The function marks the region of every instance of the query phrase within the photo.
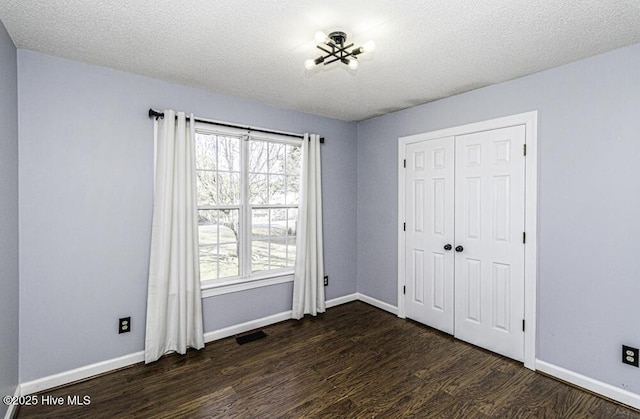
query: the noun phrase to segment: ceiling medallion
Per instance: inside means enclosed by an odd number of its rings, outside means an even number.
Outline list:
[[[345,45],[347,37],[345,32],[337,31],[331,32],[328,36],[319,30],[315,35],[315,40],[320,44],[316,47],[326,53],[315,59],[307,59],[304,64],[306,69],[309,70],[322,63],[326,65],[339,61],[348,66],[350,69],[355,70],[358,68],[358,63],[357,56],[363,53],[375,50],[375,44],[372,40],[367,42],[362,46],[353,49],[353,43]]]

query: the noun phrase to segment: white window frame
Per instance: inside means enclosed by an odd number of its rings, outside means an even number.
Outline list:
[[[241,184],[240,198],[239,255],[240,267],[239,265],[240,276],[201,281],[202,298],[210,297],[267,286],[285,283],[293,281],[294,271],[292,267],[274,270],[251,273],[250,259],[251,247],[250,229],[252,208],[255,208],[249,202],[249,185],[246,181]],[[196,122],[195,129],[196,133],[214,135],[241,137],[240,163],[241,179],[249,179],[249,165],[246,160],[249,155],[249,139],[266,141],[288,145],[301,146],[302,139],[282,135],[272,134],[253,133],[243,129],[221,127],[204,122]],[[291,208],[291,205],[254,205],[258,208],[271,208],[276,207]],[[246,275],[242,276],[243,271]]]

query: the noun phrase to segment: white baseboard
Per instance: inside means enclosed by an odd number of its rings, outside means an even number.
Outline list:
[[[5,419],[13,419],[16,410],[18,405],[16,404],[11,404],[13,405],[9,405],[5,415]],[[14,397],[19,397],[22,395],[21,392],[20,385],[17,385],[14,393]]]
[[[144,351],[140,351],[135,353],[104,361],[74,369],[20,384],[20,391],[22,396],[46,390],[104,373],[144,361]]]
[[[640,395],[628,391],[614,386],[588,377],[544,361],[536,360],[536,370],[572,384],[634,408],[640,409]]]
[[[128,366],[144,361],[144,350],[135,353],[85,366],[20,384],[16,389],[16,393],[23,396],[47,390]],[[210,332],[204,333],[204,338],[207,343],[287,320],[291,318],[291,310],[279,313]],[[397,308],[368,296],[359,293],[355,293],[326,301],[326,307],[330,308],[353,301],[359,300],[389,312],[397,314]],[[8,409],[12,411],[12,406]]]
[[[15,396],[22,396],[31,394],[85,379],[144,361],[144,350],[135,353],[112,359],[20,384],[16,387]],[[625,390],[593,379],[555,365],[536,359],[536,369],[557,378],[637,409],[640,409],[640,395]],[[207,343],[287,320],[291,318],[291,310],[206,333],[204,337]],[[358,300],[396,315],[398,311],[397,307],[360,293],[355,293],[326,301],[326,307],[329,308]],[[15,406],[11,405],[8,409],[4,419],[11,419],[15,411]]]
[[[204,336],[205,344],[217,340],[218,340],[255,329],[263,327],[283,321],[291,319],[292,311],[287,311],[257,319],[210,332],[205,333]]]
[[[361,293],[357,294],[359,300],[366,303],[391,313],[398,316],[398,309],[397,307],[374,298]]]
[[[336,298],[329,300],[328,299],[325,303],[326,308],[329,308],[344,304],[358,300],[358,294],[356,293],[352,293],[354,294],[351,294]]]
[[[253,320],[214,331],[205,333],[204,338],[206,343],[225,338],[283,321],[291,319],[292,314],[291,310]],[[357,295],[356,293],[329,300],[325,301],[326,309],[357,300]]]
[[[16,393],[23,396],[47,390],[81,380],[144,361],[144,351],[140,351],[135,353],[85,366],[38,379],[20,384],[16,389]],[[279,313],[258,319],[231,326],[204,334],[204,338],[206,343],[221,339],[286,320],[291,319],[291,310]],[[332,307],[356,300],[356,294],[349,295],[326,301],[326,307]],[[13,406],[9,406],[9,411],[13,411]]]

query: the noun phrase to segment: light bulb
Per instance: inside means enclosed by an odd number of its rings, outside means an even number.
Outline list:
[[[365,43],[363,47],[364,52],[371,52],[375,50],[375,42],[373,41],[369,41]]]
[[[317,31],[314,36],[315,39],[317,43],[327,43],[328,38],[327,38],[326,34],[321,31]]]
[[[304,63],[305,68],[308,70],[312,69],[316,65],[314,60],[312,59],[307,59]]]
[[[351,59],[350,61],[349,59],[348,67],[353,70],[356,70],[358,67],[358,61],[355,59]]]

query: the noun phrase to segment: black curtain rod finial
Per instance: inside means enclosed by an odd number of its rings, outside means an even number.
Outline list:
[[[158,112],[150,108],[148,114],[150,118],[153,118],[160,119],[164,118],[164,113]]]

